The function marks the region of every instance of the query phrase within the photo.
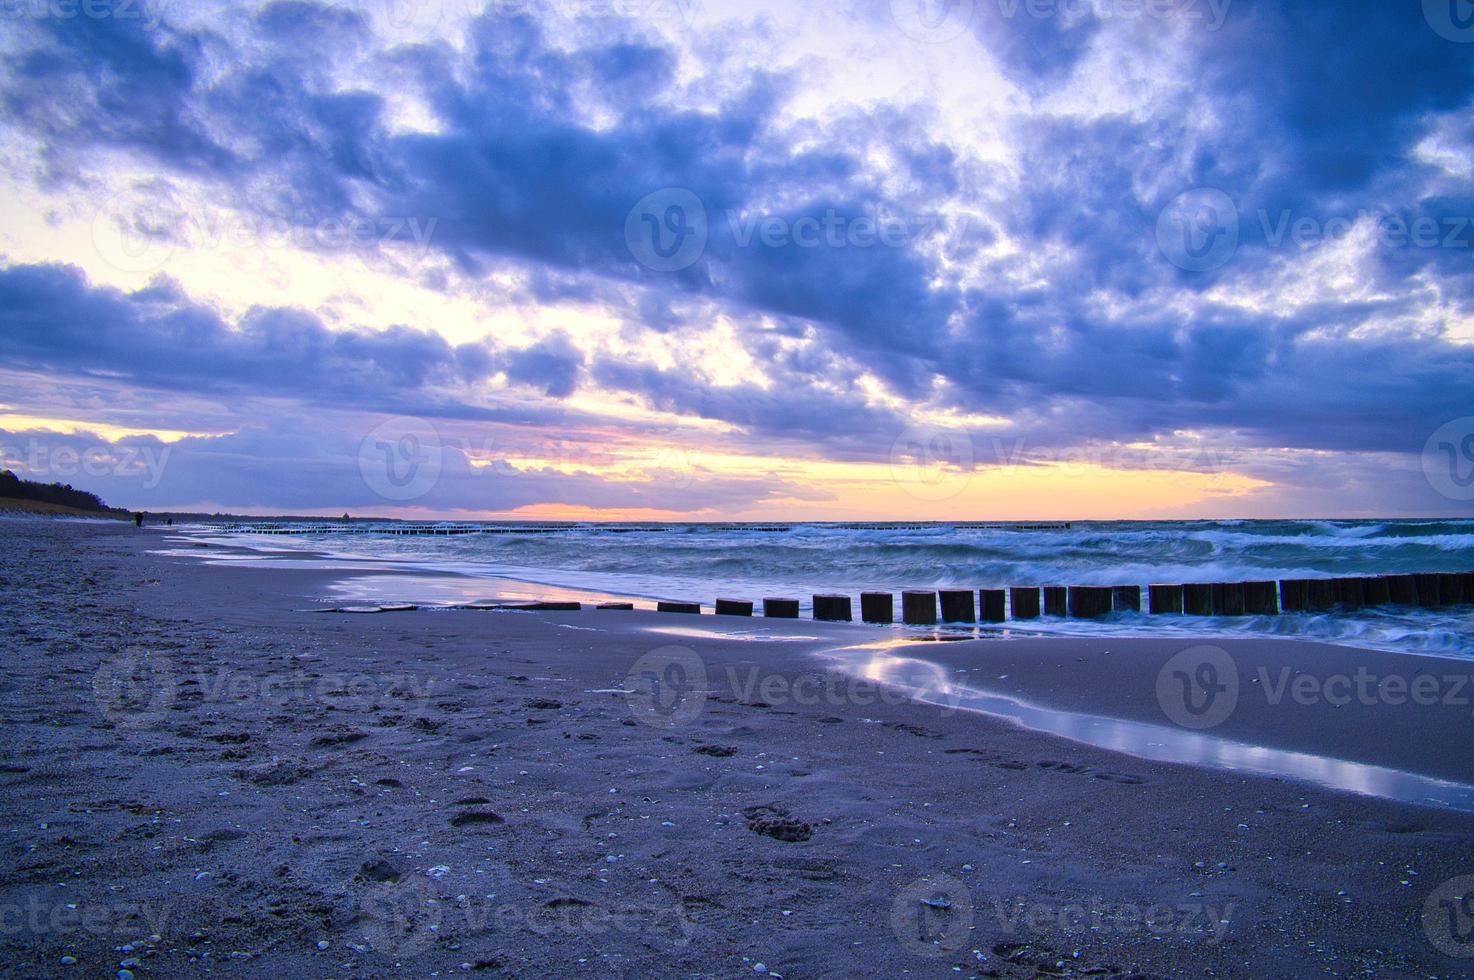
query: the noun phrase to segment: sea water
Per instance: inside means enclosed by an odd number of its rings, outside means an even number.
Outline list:
[[[557,598],[712,601],[717,597],[759,600],[767,595],[800,598],[806,612],[812,594],[942,588],[998,588],[1027,585],[1140,585],[1474,571],[1474,520],[1082,522],[1051,526],[984,524],[760,524],[462,523],[414,526],[442,533],[405,535],[403,524],[315,522],[195,526],[187,532],[250,547],[271,561],[312,560],[344,572],[337,591],[355,599],[449,604],[474,599]],[[1223,618],[1118,613],[1097,622],[1047,618],[1007,624],[1010,630],[1044,634],[1201,636],[1266,635],[1309,638],[1383,649],[1474,656],[1474,606],[1429,610],[1393,607],[1345,612]],[[354,575],[370,566],[381,574]]]

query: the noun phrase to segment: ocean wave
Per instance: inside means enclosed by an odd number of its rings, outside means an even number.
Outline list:
[[[490,533],[420,537],[376,532],[374,525],[336,526],[301,536],[231,535],[232,543],[255,543],[275,551],[312,551],[351,565],[383,560],[478,579],[506,579],[644,599],[710,599],[787,594],[806,599],[815,593],[918,588],[987,588],[1036,585],[1144,585],[1443,572],[1474,568],[1461,554],[1474,551],[1474,521],[1447,520],[1086,522],[1041,529],[965,524],[846,526],[833,524],[737,525],[560,525],[543,534],[504,524],[477,525]],[[1167,635],[1286,635],[1388,649],[1474,656],[1474,622],[1439,610],[1390,613],[1373,610],[1348,615],[1267,617],[1230,620],[1135,617],[1101,623],[1059,621],[1028,624],[1030,630],[1086,633],[1118,629]]]

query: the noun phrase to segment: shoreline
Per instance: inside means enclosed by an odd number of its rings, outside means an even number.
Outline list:
[[[1341,976],[1357,972],[1459,976],[1467,965],[1424,912],[1442,885],[1474,870],[1466,852],[1474,817],[1282,780],[1146,760],[1040,734],[989,716],[911,702],[862,672],[828,670],[815,654],[875,633],[805,621],[765,642],[705,636],[714,619],[644,613],[323,615],[302,610],[333,576],[328,571],[218,566],[147,554],[162,539],[125,528],[31,521],[6,526],[17,555],[5,574],[16,660],[0,688],[0,709],[13,736],[0,781],[9,839],[0,909],[39,906],[42,922],[129,902],[168,914],[157,928],[0,930],[10,961],[50,975],[65,954],[93,975],[133,956],[145,971],[253,976],[273,972],[371,976],[396,963],[413,972],[610,970],[622,974],[755,975],[892,975],[1035,976],[1041,960],[1061,963],[1059,975]],[[927,644],[925,663],[1006,673],[1022,692],[1072,675],[1075,709],[1099,694],[1129,648],[1160,660],[1151,642],[1109,639],[1111,664],[1076,652],[1101,641],[1045,639]],[[1185,907],[1164,932],[1123,910]],[[649,677],[665,677],[690,696],[662,705]],[[1245,718],[1223,724],[1259,724],[1251,698],[1240,698]],[[121,683],[129,665],[154,681]]]
[[[836,591],[812,582],[786,581],[781,573],[764,583],[694,577],[662,570],[659,574],[518,565],[515,554],[507,562],[490,562],[490,556],[453,548],[451,554],[405,552],[397,541],[381,553],[340,543],[334,551],[289,546],[268,537],[242,540],[204,530],[203,538],[235,556],[267,555],[262,564],[290,561],[296,556],[341,568],[341,580],[333,586],[340,596],[357,604],[454,605],[482,601],[579,601],[591,604],[632,600],[641,608],[654,608],[658,601],[696,602],[710,612],[717,597],[788,596],[796,600],[805,619],[812,614],[811,595]],[[1104,638],[1163,638],[1176,641],[1289,638],[1365,649],[1474,660],[1474,633],[1469,630],[1468,608],[1370,605],[1359,608],[1291,611],[1250,615],[1164,614],[1118,611],[1100,618],[1046,616],[975,624],[989,635]],[[848,594],[856,614],[860,612],[859,593],[868,590],[899,596],[894,588],[863,586],[864,575],[838,594]],[[175,528],[187,540],[202,529]],[[1451,575],[1458,583],[1461,597],[1465,576]],[[942,624],[946,630],[966,629],[962,624]],[[923,591],[945,591],[948,586],[936,585]],[[1328,588],[1344,580],[1327,577]],[[1344,579],[1357,585],[1372,579]],[[958,588],[978,599],[976,590]]]

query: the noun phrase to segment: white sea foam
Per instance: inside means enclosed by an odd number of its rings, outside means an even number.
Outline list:
[[[419,536],[388,535],[371,525],[323,525],[320,533],[286,536],[233,533],[226,536],[232,544],[323,554],[349,572],[366,561],[400,567],[409,575],[452,577],[457,584],[411,596],[405,575],[358,582],[360,598],[433,601],[455,595],[491,598],[557,594],[699,601],[786,595],[806,601],[814,593],[946,587],[984,588],[1017,585],[1137,585],[1361,576],[1474,570],[1474,520],[1413,521],[1279,521],[1079,522],[1055,528],[930,524],[892,525],[538,525],[543,534],[509,524],[478,525],[479,534]],[[1343,615],[1295,615],[1225,619],[1122,615],[1100,622],[1043,620],[1024,625],[1029,631],[1083,633],[1284,635],[1390,649],[1474,656],[1474,625],[1469,608],[1433,610],[1369,610]]]

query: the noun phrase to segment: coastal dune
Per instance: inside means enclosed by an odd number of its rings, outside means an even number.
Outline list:
[[[1044,638],[898,643],[899,630],[812,622],[732,621],[643,612],[399,612],[368,616],[321,615],[328,574],[305,568],[250,569],[152,553],[180,547],[166,533],[97,522],[4,521],[1,802],[7,836],[0,864],[0,943],[5,971],[21,975],[215,975],[551,974],[739,976],[1463,976],[1474,947],[1458,920],[1474,816],[1456,804],[1424,805],[1271,772],[1278,751],[1453,783],[1474,782],[1466,756],[1468,709],[1447,701],[1459,663],[1296,642]],[[1176,763],[1094,724],[1102,718],[1209,743],[1259,748],[1264,771]],[[1069,738],[969,707],[978,692],[1055,719],[1086,719]],[[1232,677],[1237,689],[1226,714],[1197,696]],[[1437,675],[1438,703],[1411,700],[1420,676]],[[1188,712],[1174,721],[1171,696],[1180,673]],[[1358,695],[1358,669],[1372,677],[1370,699]],[[1381,684],[1403,677],[1401,704]]]

